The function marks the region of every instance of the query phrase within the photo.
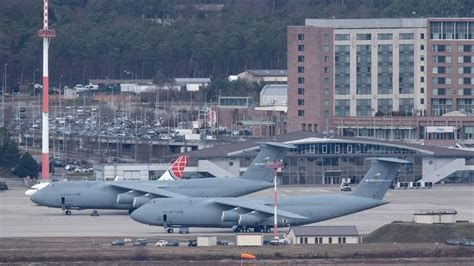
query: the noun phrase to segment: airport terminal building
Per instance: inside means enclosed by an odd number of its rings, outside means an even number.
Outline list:
[[[281,180],[281,184],[340,184],[343,178],[349,178],[352,183],[358,183],[370,167],[370,160],[365,159],[376,157],[393,157],[407,160],[413,163],[401,168],[398,178],[398,182],[406,182],[423,181],[436,183],[441,181],[448,182],[474,181],[474,152],[464,150],[395,142],[390,142],[373,139],[353,137],[327,136],[312,132],[299,131],[282,135],[267,139],[257,139],[217,146],[210,148],[188,152],[190,163],[185,172],[197,172],[205,176],[234,177],[239,175],[251,163],[257,151],[259,142],[266,141],[276,141],[293,144],[297,147],[289,151],[284,160],[284,167]]]

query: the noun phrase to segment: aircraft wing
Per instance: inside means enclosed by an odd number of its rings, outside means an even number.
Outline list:
[[[188,196],[185,196],[185,195],[169,191],[161,188],[143,184],[139,182],[127,182],[113,181],[115,182],[110,182],[110,185],[115,187],[138,191],[141,192],[155,195],[160,197],[175,198],[184,198]]]
[[[247,200],[240,198],[218,198],[210,200],[218,204],[234,207],[238,207],[251,210],[269,214],[274,216],[274,208],[263,204]],[[310,218],[295,213],[278,209],[277,215],[289,218],[300,219],[308,219]]]

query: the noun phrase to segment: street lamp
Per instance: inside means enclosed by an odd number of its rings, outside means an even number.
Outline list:
[[[4,66],[4,84],[2,90],[2,126],[4,126],[5,122],[5,115],[4,113],[5,111],[4,96],[6,88],[7,77],[7,63],[5,63]]]

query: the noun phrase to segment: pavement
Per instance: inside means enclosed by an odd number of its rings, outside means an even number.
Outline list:
[[[73,211],[72,216],[65,216],[61,210],[37,206],[24,195],[26,189],[19,180],[14,181],[8,179],[9,191],[0,191],[0,238],[21,237],[147,237],[166,235],[162,227],[149,226],[137,223],[130,219],[126,211],[99,210],[99,216],[90,216],[91,210]],[[436,185],[431,189],[389,190],[384,198],[391,203],[379,207],[343,217],[322,222],[314,225],[355,225],[361,234],[367,234],[385,224],[395,221],[412,221],[414,211],[422,209],[455,209],[458,213],[456,219],[474,221],[474,188],[473,184],[466,183],[453,185]],[[338,191],[338,186],[283,186],[279,188],[279,196],[339,193],[348,193]],[[190,234],[206,235],[225,235],[231,233],[231,230],[212,228],[190,228]],[[272,189],[268,189],[245,197],[264,196],[272,197],[273,193]]]

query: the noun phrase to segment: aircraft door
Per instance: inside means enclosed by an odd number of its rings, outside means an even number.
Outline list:
[[[163,218],[163,226],[166,227],[167,227],[167,214],[164,214],[162,218]]]

